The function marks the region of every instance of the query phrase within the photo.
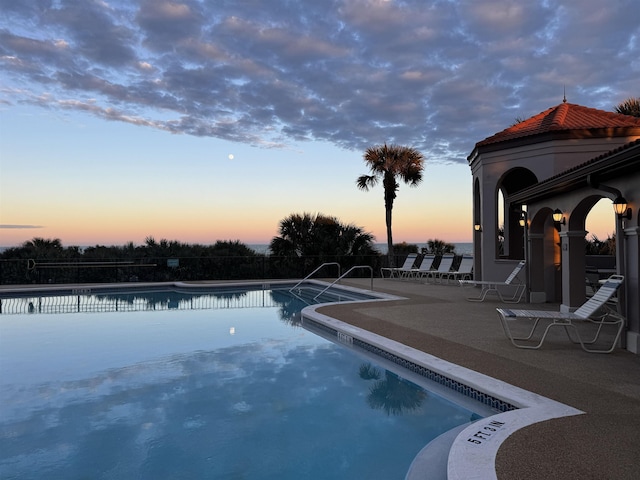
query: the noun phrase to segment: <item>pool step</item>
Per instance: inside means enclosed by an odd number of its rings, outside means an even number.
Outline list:
[[[434,439],[423,448],[415,457],[405,477],[405,480],[422,480],[426,479],[433,480],[446,480],[448,459],[450,449],[455,439],[461,431],[470,425],[470,423],[466,423],[444,433]]]

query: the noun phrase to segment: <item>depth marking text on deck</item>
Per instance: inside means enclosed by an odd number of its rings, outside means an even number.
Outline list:
[[[467,439],[468,442],[476,444],[482,444],[489,439],[492,435],[503,427],[506,423],[493,420],[485,425]]]

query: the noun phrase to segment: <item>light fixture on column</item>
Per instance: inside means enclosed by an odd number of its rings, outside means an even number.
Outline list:
[[[481,224],[477,223],[475,224],[474,225],[474,229],[476,232],[480,232],[482,231],[482,227]]]
[[[518,221],[518,222],[521,227],[525,227],[527,223],[527,212],[523,210]]]
[[[613,207],[615,212],[619,218],[624,219],[622,218],[631,219],[632,217],[632,211],[627,202],[622,196],[618,196],[613,202]]]
[[[558,209],[557,209],[553,212],[552,217],[554,222],[559,228],[559,225],[565,225],[566,223],[566,219],[565,219],[562,211]]]

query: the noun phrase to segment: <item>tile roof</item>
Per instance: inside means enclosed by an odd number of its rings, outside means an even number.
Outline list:
[[[516,124],[477,143],[476,147],[552,132],[579,130],[587,130],[634,127],[640,129],[640,118],[586,107],[564,102],[517,124]]]

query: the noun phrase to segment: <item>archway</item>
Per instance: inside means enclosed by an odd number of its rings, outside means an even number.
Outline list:
[[[584,229],[585,235],[584,251],[571,251],[572,255],[584,255],[584,261],[579,263],[584,264],[584,276],[587,284],[586,293],[594,291],[598,286],[598,280],[608,276],[616,272],[615,239],[615,214],[611,206],[611,199],[600,195],[590,195],[580,201],[573,211],[569,223],[570,230],[580,231]],[[589,224],[598,229],[598,234],[589,232]],[[609,231],[606,239],[602,238],[602,232]],[[576,264],[575,260],[572,264]]]
[[[587,232],[587,240],[594,244],[593,251],[597,248],[597,244],[615,242],[616,222],[615,213],[613,212],[611,199],[602,196],[599,201],[590,209],[587,215],[585,226]]]
[[[559,232],[552,219],[553,212],[552,208],[544,207],[537,211],[531,219],[529,227],[529,277],[530,301],[536,303],[561,301],[562,296],[562,256]]]
[[[480,182],[477,177],[474,182],[474,188],[473,192],[474,198],[473,202],[474,210],[473,214],[474,222],[473,244],[474,264],[474,274],[475,278],[482,278],[482,263],[480,259],[482,255],[482,214],[481,216],[482,208],[482,200],[481,195]]]
[[[536,175],[531,170],[521,167],[516,167],[505,172],[496,185],[496,210],[495,215],[496,221],[495,230],[497,250],[495,258],[524,259],[524,234],[519,222],[522,209],[522,204],[510,204],[507,199],[511,195],[538,182]]]

